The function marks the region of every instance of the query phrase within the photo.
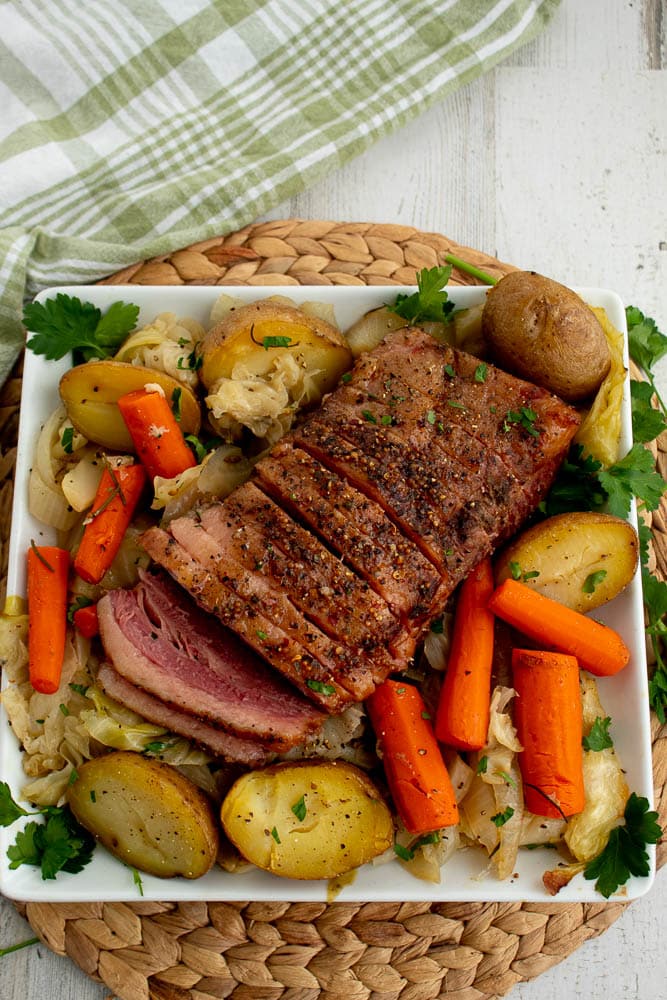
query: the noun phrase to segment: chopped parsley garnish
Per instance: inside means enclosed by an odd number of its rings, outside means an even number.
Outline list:
[[[524,572],[518,562],[510,560],[509,565],[510,574],[512,579],[517,581],[524,582],[539,577],[540,574],[538,570]]]
[[[482,756],[479,760],[477,765],[476,772],[479,775],[485,774],[487,770],[488,766],[488,756]]]
[[[66,454],[72,454],[73,448],[74,429],[71,425],[63,429],[61,437],[61,446]]]
[[[221,443],[221,438],[217,437],[213,437],[203,440],[193,434],[189,434],[184,436],[186,442],[194,453],[198,463],[201,464],[208,453],[218,447]]]
[[[449,301],[445,288],[451,275],[452,267],[443,267],[423,268],[416,277],[418,291],[409,295],[403,293],[398,295],[394,304],[386,307],[391,311],[396,313],[413,324],[417,324],[428,321],[447,322],[455,307],[453,303]]]
[[[140,896],[144,896],[143,886],[143,882],[141,876],[139,872],[136,868],[132,867],[131,868],[134,883],[137,887],[139,891]]]
[[[485,383],[488,371],[488,365],[482,361],[476,368],[474,374],[474,378],[475,382],[480,383]]]
[[[276,827],[275,826],[271,829],[270,834],[271,836],[277,844],[281,844],[281,840]]]
[[[496,814],[491,817],[491,822],[493,822],[495,826],[499,828],[503,826],[511,819],[514,814],[514,809],[509,805],[504,811]]]
[[[70,689],[81,696],[86,697],[89,689],[89,685],[82,685],[77,683],[71,682],[69,685]]]
[[[377,424],[377,419],[371,411],[367,410],[363,410],[362,413],[363,418],[370,423]]]
[[[435,425],[437,417],[435,411],[429,410],[426,414],[426,421],[431,425]]]
[[[193,349],[188,355],[179,357],[177,363],[177,370],[196,372],[203,366],[203,358],[197,355],[196,349]]]
[[[612,748],[613,742],[608,730],[611,722],[611,717],[602,718],[598,716],[595,720],[588,735],[583,738],[582,743],[584,749],[598,752],[602,750]]]
[[[174,417],[177,422],[180,422],[182,414],[181,408],[182,396],[182,387],[177,387],[172,391],[171,406]]]
[[[308,679],[306,682],[307,686],[312,690],[327,696],[333,695],[335,692],[335,687],[320,681],[312,679]]]
[[[537,418],[537,413],[530,407],[523,406],[519,411],[509,410],[505,416],[503,424],[503,430],[507,432],[514,425],[518,425],[530,435],[535,437],[539,437],[540,433],[539,429],[534,425]]]
[[[291,806],[291,810],[296,817],[302,823],[307,814],[307,809],[303,793],[300,798]]]
[[[649,862],[646,846],[650,844],[656,844],[662,835],[662,831],[657,821],[659,814],[655,811],[649,811],[647,799],[633,793],[629,796],[624,813],[625,824],[612,829],[606,846],[601,853],[586,866],[583,876],[588,880],[596,879],[595,888],[607,899],[633,875],[643,877],[649,874]]]
[[[444,364],[444,372],[451,378],[456,378],[456,371],[450,363]]]
[[[28,304],[24,309],[23,322],[27,330],[35,334],[27,342],[26,346],[36,354],[45,356],[49,360],[58,360],[64,357],[71,351],[75,352],[78,360],[104,359],[112,356],[129,333],[135,328],[139,312],[139,306],[118,301],[112,304],[103,315],[100,309],[92,304],[59,292],[54,298]]]
[[[587,594],[593,594],[598,586],[607,577],[607,570],[598,570],[588,575],[584,581],[582,587],[582,591]]]

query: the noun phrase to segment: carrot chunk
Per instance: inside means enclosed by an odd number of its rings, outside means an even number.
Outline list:
[[[582,812],[585,802],[582,741],[583,733],[582,708],[579,680],[579,666],[575,657],[558,652],[514,649],[512,654],[513,682],[517,695],[514,711],[518,737],[524,749],[518,756],[523,781],[526,807],[535,814],[555,818],[570,816]]]
[[[580,666],[597,676],[609,676],[615,674],[628,664],[630,655],[629,650],[621,638],[613,629],[536,592],[519,581],[507,579],[492,594],[488,606],[492,612],[538,643],[576,657]]]
[[[381,748],[386,777],[398,812],[407,830],[414,834],[423,834],[456,824],[459,818],[458,809],[452,784],[428,718],[422,696],[414,686],[388,679],[379,686],[365,703]]]
[[[118,406],[132,439],[138,456],[151,478],[157,477],[172,478],[198,463],[186,440],[166,398],[161,392],[138,389],[119,398]]]
[[[490,712],[490,691],[493,650],[494,617],[487,607],[494,585],[491,561],[487,558],[480,562],[461,585],[455,613],[451,648],[436,715],[435,734],[438,740],[450,746],[465,750],[479,750],[486,744]]]
[[[69,562],[69,554],[66,550],[52,546],[33,546],[28,550],[27,571],[29,677],[33,688],[40,693],[51,694],[57,691],[60,683],[65,645]]]
[[[134,464],[113,469],[105,467],[73,565],[75,572],[88,583],[98,583],[113,561],[141,497],[146,480],[146,473],[142,465]]]
[[[76,609],[72,616],[72,621],[79,632],[86,638],[91,638],[99,633],[99,623],[96,603]]]

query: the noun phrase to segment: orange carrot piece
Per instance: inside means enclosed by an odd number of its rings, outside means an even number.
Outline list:
[[[619,635],[613,629],[540,594],[518,581],[507,579],[494,591],[488,606],[492,612],[538,643],[576,657],[580,666],[597,676],[609,676],[615,674],[628,664],[630,655],[629,650]]]
[[[35,691],[46,694],[57,692],[60,683],[64,654],[66,630],[69,561],[69,552],[58,547],[33,545],[28,551],[27,574],[29,672],[30,681]]]
[[[487,605],[494,588],[493,569],[489,558],[481,561],[464,581],[460,589],[455,614],[451,648],[436,715],[435,734],[438,740],[450,746],[465,750],[479,750],[486,744],[490,712],[490,693],[494,635],[494,618]]]
[[[382,751],[382,758],[388,783],[398,812],[407,830],[414,834],[423,834],[456,824],[459,818],[458,807],[450,778],[427,715],[422,696],[414,686],[387,679],[374,692],[365,703]]]
[[[111,469],[105,467],[73,565],[75,572],[88,583],[98,583],[113,561],[141,497],[146,480],[146,473],[142,465],[134,464]]]
[[[75,611],[72,616],[73,623],[79,632],[86,638],[91,638],[99,633],[99,623],[96,603],[79,608]]]
[[[172,478],[198,463],[186,440],[166,398],[161,392],[140,389],[119,397],[118,406],[133,441],[138,456],[152,480],[156,476]]]
[[[579,666],[575,657],[559,652],[514,649],[512,657],[513,681],[517,696],[514,706],[514,716],[519,740],[524,749],[518,756],[524,787],[525,806],[536,815],[560,818],[580,813],[585,803],[582,742],[583,734],[582,706],[579,679]]]

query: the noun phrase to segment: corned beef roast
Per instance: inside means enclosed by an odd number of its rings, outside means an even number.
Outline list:
[[[405,667],[430,621],[443,611],[448,596],[477,563],[513,535],[547,492],[579,423],[576,411],[545,391],[437,342],[421,329],[407,328],[390,333],[376,350],[361,357],[346,380],[256,465],[252,478],[229,497],[174,519],[166,528],[153,527],[142,536],[145,549],[223,628],[239,637],[248,657],[272,667],[287,679],[300,708],[280,722],[250,694],[241,696],[235,712],[214,709],[190,688],[203,689],[215,701],[214,668],[197,655],[213,625],[205,615],[182,626],[195,631],[185,638],[177,626],[180,657],[191,657],[190,670],[170,666],[168,649],[160,661],[160,679],[148,687],[147,672],[132,665],[132,645],[151,662],[153,645],[145,640],[146,620],[130,631],[125,623],[147,614],[146,587],[164,587],[147,577],[134,593],[112,593],[102,601],[102,639],[123,680],[184,712],[232,733],[235,738],[277,748],[276,724],[288,744],[300,726],[306,735],[323,716],[309,716],[297,689],[327,714],[367,697],[389,674]],[[109,638],[116,630],[128,645],[122,671]],[[262,732],[261,718],[268,711],[267,730]],[[197,679],[199,670],[209,671],[204,682]],[[158,617],[168,620],[164,606]]]

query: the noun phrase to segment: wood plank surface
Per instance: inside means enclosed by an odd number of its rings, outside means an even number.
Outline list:
[[[465,88],[322,183],[272,210],[269,219],[294,216],[339,220],[394,221],[444,233],[458,241],[573,284],[606,286],[653,317],[667,331],[667,233],[666,188],[667,94],[666,47],[667,9],[663,0],[563,0],[548,31],[488,75]],[[663,869],[649,895],[632,905],[606,933],[580,947],[568,960],[511,990],[515,1000],[554,1000],[582,995],[591,1000],[664,1000],[667,975],[663,929],[667,924],[667,872]],[[109,994],[67,959],[58,958],[40,944],[0,960],[0,1000],[100,1000]],[[8,900],[0,899],[0,949],[31,935]],[[667,393],[667,362],[659,373],[661,388]]]

